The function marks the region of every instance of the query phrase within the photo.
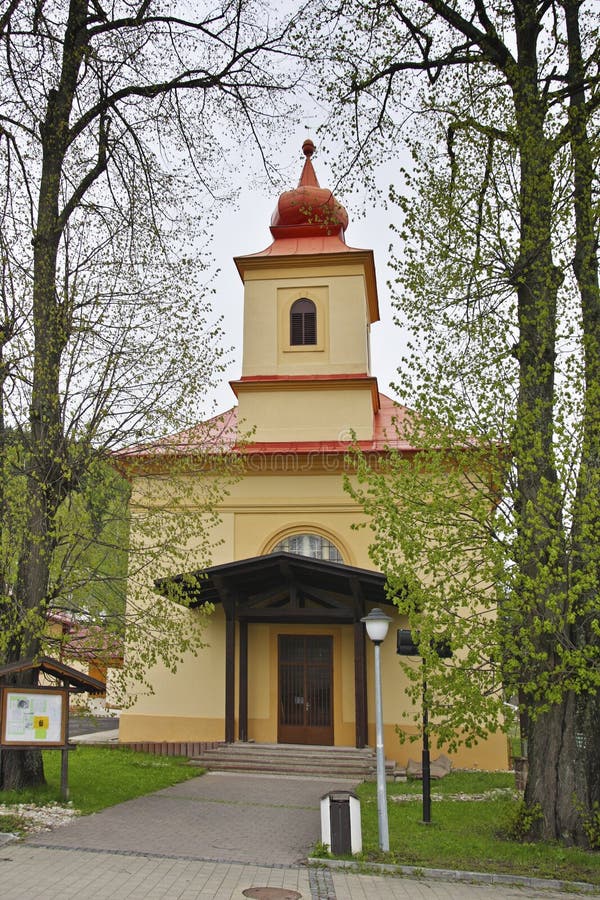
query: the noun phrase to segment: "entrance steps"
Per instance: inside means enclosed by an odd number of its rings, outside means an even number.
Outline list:
[[[292,775],[311,777],[336,778],[360,781],[376,779],[376,751],[369,747],[362,749],[355,748],[289,744],[269,744],[237,742],[232,744],[225,744],[213,749],[207,749],[190,759],[190,764],[204,767],[212,771]],[[395,774],[395,761],[386,760],[386,778],[391,781]]]

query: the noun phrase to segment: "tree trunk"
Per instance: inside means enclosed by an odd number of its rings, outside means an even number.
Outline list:
[[[578,843],[596,850],[600,848],[600,834],[598,826],[598,813],[600,806],[600,755],[598,751],[598,745],[600,726],[600,695],[597,693],[582,695],[578,698],[574,733],[576,746],[575,769],[575,784],[574,797],[580,816],[575,837]],[[591,832],[586,831],[586,824],[592,825]]]
[[[53,520],[69,479],[67,450],[65,442],[61,409],[60,376],[61,358],[69,338],[69,312],[59,298],[57,290],[57,259],[65,223],[60,212],[61,178],[69,137],[69,120],[79,72],[87,41],[86,23],[87,0],[70,0],[60,79],[57,88],[49,91],[44,121],[40,127],[42,151],[42,166],[34,246],[33,277],[33,324],[34,338],[32,390],[30,410],[31,450],[29,457],[26,500],[28,512],[27,527],[19,554],[17,582],[12,602],[21,620],[10,640],[7,656],[8,662],[37,655],[45,622],[50,563],[53,547]],[[8,762],[2,764],[2,788],[13,789],[39,784],[43,779],[41,752],[34,750],[14,750],[7,755]]]
[[[517,479],[515,514],[517,536],[515,548],[520,579],[518,589],[524,620],[518,624],[530,643],[520,675],[528,720],[529,773],[525,796],[527,805],[540,804],[541,818],[534,828],[536,836],[551,839],[571,837],[578,821],[573,807],[574,773],[574,697],[568,694],[543,714],[538,714],[538,696],[549,688],[557,661],[557,637],[566,629],[567,579],[561,493],[554,456],[554,424],[557,297],[563,274],[553,263],[552,224],[554,187],[552,171],[552,149],[545,134],[546,100],[540,94],[537,55],[538,24],[536,2],[521,0],[515,3],[518,61],[515,73],[509,73],[516,115],[520,163],[520,246],[514,279],[517,290],[519,333],[519,392],[513,448]]]
[[[561,704],[554,705],[549,712],[537,717],[530,727],[529,747],[531,751],[525,801],[531,807],[538,803],[544,817],[533,825],[530,837],[557,840],[582,846],[590,846],[590,835],[584,826],[594,824],[600,783],[600,756],[597,750],[598,723],[600,716],[600,698],[597,694],[577,695],[568,692]],[[600,833],[593,837],[593,849],[597,849]]]
[[[577,783],[575,759],[576,755],[576,742],[575,723],[577,710],[575,696],[569,692],[560,704],[553,705],[548,712],[538,716],[530,723],[528,740],[529,756],[529,770],[525,793],[525,802],[530,808],[538,804],[543,817],[532,825],[531,837],[569,842],[580,842],[580,818],[573,802]]]
[[[575,248],[573,266],[581,301],[583,336],[585,393],[582,448],[572,526],[573,550],[573,589],[578,592],[573,600],[578,617],[572,633],[580,646],[598,646],[598,595],[600,588],[600,295],[597,249],[597,223],[593,200],[594,159],[587,128],[589,114],[586,105],[584,69],[579,22],[580,4],[577,0],[565,0],[564,5],[568,39],[569,61],[568,79],[574,195],[575,231]],[[597,749],[600,738],[600,700],[597,689],[591,689],[578,697],[578,711],[575,729],[577,743],[575,796],[582,820],[578,830],[578,840],[583,843],[590,842],[583,826],[597,816],[597,806],[600,802],[600,766]]]
[[[17,791],[26,788],[42,786],[46,784],[43,767],[42,754],[40,750],[36,748],[29,749],[2,750],[2,764],[0,768],[1,783],[4,790],[13,790]]]

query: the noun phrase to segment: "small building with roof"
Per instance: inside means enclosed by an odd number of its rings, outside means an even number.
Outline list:
[[[211,602],[215,606],[205,630],[206,647],[196,656],[189,655],[174,675],[159,666],[149,674],[155,694],[141,697],[120,718],[120,741],[245,741],[361,747],[374,744],[375,711],[372,652],[361,619],[378,605],[392,617],[391,632],[382,649],[385,756],[403,763],[418,750],[399,741],[396,725],[412,730],[402,715],[411,705],[404,691],[405,681],[396,652],[395,629],[408,626],[386,594],[384,576],[374,570],[369,555],[369,529],[354,528],[365,516],[343,487],[346,455],[353,439],[376,461],[391,446],[408,455],[417,452],[392,425],[406,417],[407,411],[381,392],[371,370],[370,329],[380,319],[373,251],[352,248],[344,241],[349,216],[330,191],[320,187],[312,162],[313,142],[304,141],[305,161],[298,187],[280,195],[271,223],[272,244],[263,251],[234,259],[245,290],[242,377],[230,383],[238,404],[214,421],[220,448],[237,449],[243,473],[221,500],[212,567],[201,571],[153,572],[154,589],[166,595],[184,592],[192,609]],[[200,427],[165,439],[160,446],[132,447],[118,454],[119,465],[131,480],[133,503],[141,478],[166,478],[170,461],[200,448],[206,431]],[[506,766],[506,739],[493,734],[488,741],[455,755],[456,764],[495,769]]]

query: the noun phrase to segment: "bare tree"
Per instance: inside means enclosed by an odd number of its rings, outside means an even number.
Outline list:
[[[61,539],[57,515],[65,501],[79,489],[98,457],[125,442],[184,426],[197,417],[199,399],[219,364],[218,329],[202,293],[202,234],[226,188],[224,162],[244,136],[260,141],[297,74],[291,73],[285,47],[288,25],[275,23],[254,0],[195,4],[124,0],[110,4],[92,0],[14,0],[1,15],[0,195],[2,300],[0,331],[1,441],[8,427],[19,430],[23,451],[25,520],[11,539],[14,551],[2,574],[1,620],[6,662],[37,655],[46,615],[61,588],[51,576],[52,558]],[[38,753],[9,752],[3,757],[2,784],[7,788],[36,783],[44,777]]]

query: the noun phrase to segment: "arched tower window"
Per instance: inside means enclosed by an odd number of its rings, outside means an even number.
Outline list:
[[[336,562],[343,562],[342,555],[336,546],[326,538],[320,535],[308,533],[302,533],[287,536],[276,545],[271,552],[286,552],[312,558]]]
[[[290,346],[316,345],[317,341],[316,314],[316,306],[312,300],[305,298],[300,298],[293,303],[290,310]]]

